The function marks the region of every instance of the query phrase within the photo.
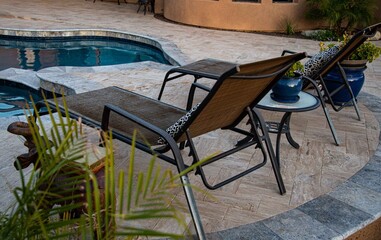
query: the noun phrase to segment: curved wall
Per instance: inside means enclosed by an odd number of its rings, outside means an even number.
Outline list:
[[[260,3],[246,2],[233,2],[233,0],[156,0],[156,5],[155,7],[156,13],[163,13],[165,18],[177,22],[196,26],[200,26],[221,29],[247,31],[262,31],[266,32],[285,31],[285,27],[286,19],[291,20],[292,26],[298,30],[306,30],[321,27],[322,23],[314,21],[307,21],[304,16],[305,10],[305,4],[306,0],[295,0],[291,3],[273,3],[273,0],[260,0]],[[376,10],[375,15],[376,21],[381,21],[381,11]],[[377,0],[379,8],[381,10],[381,0]]]
[[[234,2],[231,0],[163,0],[164,17],[170,20],[191,25],[200,26],[223,29],[247,31],[284,31],[286,19],[290,19],[294,27],[299,30],[310,29],[319,25],[317,23],[307,22],[304,18],[304,4],[305,0],[296,0],[292,3],[273,3],[273,0],[261,0],[261,3],[243,2]]]

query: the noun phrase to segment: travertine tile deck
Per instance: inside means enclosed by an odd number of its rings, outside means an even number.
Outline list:
[[[206,232],[222,231],[208,237],[219,239],[238,239],[243,236],[249,239],[260,236],[277,239],[310,239],[319,236],[323,239],[348,235],[348,228],[357,229],[359,220],[380,216],[371,212],[381,212],[377,199],[381,195],[379,187],[368,186],[375,179],[365,182],[358,174],[349,182],[343,183],[357,172],[361,175],[368,171],[364,167],[377,150],[376,156],[381,156],[379,147],[379,122],[381,118],[381,111],[377,104],[381,94],[381,60],[368,65],[367,78],[360,101],[362,120],[357,122],[353,109],[349,108],[339,113],[332,112],[332,117],[343,145],[335,146],[324,116],[320,108],[310,112],[294,114],[291,121],[292,134],[302,148],[294,149],[282,137],[281,148],[282,173],[288,193],[283,196],[278,195],[276,183],[269,164],[265,167],[219,190],[195,193]],[[62,2],[48,2],[41,0],[0,0],[0,24],[2,28],[34,30],[83,29],[111,30],[148,36],[158,41],[169,55],[181,65],[204,58],[213,58],[242,63],[278,56],[284,48],[312,53],[318,51],[318,43],[310,40],[278,37],[257,34],[203,29],[173,24],[157,20],[151,15],[136,14],[136,5],[131,4],[118,6],[115,2],[98,2],[69,0]],[[67,68],[51,68],[40,71],[38,75],[42,80],[59,82],[80,92],[111,85],[116,85],[152,97],[156,97],[168,66],[151,63],[143,63],[124,66],[85,69]],[[0,187],[2,203],[12,201],[11,190],[17,183],[18,174],[12,167],[14,157],[25,152],[21,139],[6,132],[6,126],[17,118],[13,118],[0,121],[0,138],[2,144],[0,162],[0,175],[3,180]],[[214,181],[237,170],[245,169],[256,161],[255,151],[247,150],[235,155],[232,160],[211,167],[210,180]],[[233,144],[239,139],[234,135],[221,139],[221,133],[217,131],[199,139],[197,145],[202,153],[207,154]],[[331,220],[321,219],[314,211],[321,208],[321,212],[330,212],[341,206],[339,200],[362,211],[351,210],[355,216],[353,222],[335,223],[336,228],[330,226]],[[184,107],[191,78],[185,78],[168,85],[163,100]],[[128,146],[116,141],[120,167],[127,165]],[[361,204],[376,198],[376,205],[359,207],[358,200],[350,197],[358,193],[373,196],[369,198],[363,197]],[[18,79],[21,71],[0,72],[0,78]],[[266,120],[280,119],[281,114],[262,111]],[[192,174],[191,181],[197,185],[202,186],[200,179]],[[305,230],[305,223],[315,224],[315,230]],[[169,227],[160,221],[154,224],[158,228],[165,229]],[[204,93],[198,93],[196,100],[200,101]],[[208,194],[214,195],[218,201],[208,198]],[[29,77],[35,79],[36,75],[28,72]],[[380,174],[379,167],[375,174]],[[272,216],[276,217],[261,221]],[[144,169],[145,163],[140,166]],[[182,198],[181,191],[178,197]],[[223,230],[236,227],[232,230]]]

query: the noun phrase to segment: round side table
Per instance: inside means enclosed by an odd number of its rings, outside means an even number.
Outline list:
[[[294,103],[284,103],[273,100],[270,96],[271,93],[269,93],[258,103],[256,107],[260,109],[269,110],[267,111],[285,112],[280,122],[266,122],[267,127],[269,132],[277,134],[276,147],[276,161],[280,167],[280,156],[279,152],[281,135],[285,134],[288,141],[293,147],[297,149],[301,146],[292,138],[290,131],[290,124],[291,114],[294,112],[304,112],[313,110],[319,107],[320,103],[319,99],[311,94],[302,91],[299,94],[300,99]]]

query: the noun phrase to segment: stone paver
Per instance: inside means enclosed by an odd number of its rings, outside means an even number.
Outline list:
[[[301,148],[294,149],[282,138],[281,146],[282,172],[288,193],[283,196],[278,195],[276,183],[269,164],[265,167],[219,190],[195,193],[206,232],[213,232],[240,226],[237,231],[244,231],[243,235],[259,231],[271,233],[291,224],[302,224],[303,220],[317,224],[318,228],[311,232],[311,236],[324,238],[344,233],[345,229],[340,224],[340,229],[336,231],[328,230],[319,217],[310,216],[296,209],[289,215],[283,212],[299,206],[334,189],[361,169],[360,173],[351,180],[357,186],[367,186],[371,190],[363,190],[378,197],[380,190],[374,175],[380,173],[368,167],[362,169],[377,149],[379,141],[379,108],[372,108],[372,112],[365,106],[372,106],[373,99],[381,96],[381,90],[381,58],[368,65],[363,93],[369,94],[359,102],[363,120],[357,122],[355,113],[351,107],[340,112],[331,114],[343,145],[335,146],[321,109],[317,109],[307,113],[294,114],[291,123],[292,133]],[[159,42],[163,50],[180,65],[204,58],[213,58],[240,63],[245,63],[279,56],[284,48],[311,53],[319,51],[318,42],[304,39],[289,38],[249,33],[204,29],[173,24],[156,19],[151,15],[136,14],[136,5],[123,3],[119,6],[114,2],[75,1],[11,0],[0,0],[0,27],[10,29],[40,30],[75,29],[99,29],[147,36]],[[164,65],[146,62],[125,66],[81,69],[69,67],[60,67],[41,70],[38,74],[48,89],[51,81],[65,84],[69,88],[81,92],[106,86],[114,85],[156,98],[165,73],[171,67]],[[12,169],[13,160],[23,149],[22,140],[5,132],[6,126],[15,119],[9,119],[0,123],[1,142],[0,175],[5,180],[0,184],[2,202],[11,202],[10,189],[17,184],[18,173]],[[247,150],[234,157],[233,161],[210,167],[210,180],[215,181],[226,175],[246,168],[256,161],[256,152]],[[169,84],[162,100],[184,108],[191,78],[185,78]],[[201,153],[207,154],[235,143],[237,137],[233,135],[223,139],[218,131],[200,139],[196,143]],[[128,149],[125,144],[116,142],[118,165],[126,167],[127,163]],[[272,239],[300,237],[303,232],[303,225],[294,232],[277,232]],[[229,239],[240,238],[240,234],[220,232],[210,239]],[[334,192],[330,196],[336,197],[354,208],[357,202],[350,198]],[[21,70],[7,70],[0,73],[0,78],[9,78],[18,79],[16,72]],[[263,111],[266,120],[280,120],[281,114]],[[370,197],[361,202],[361,211],[379,210],[379,204],[372,208],[362,206]],[[273,219],[256,226],[251,223],[280,214]],[[154,222],[155,228],[168,230],[168,225],[161,222]],[[191,182],[203,188],[199,177],[191,175]],[[200,92],[196,97],[196,101],[201,101],[205,94]],[[214,195],[218,201],[208,198],[208,194]],[[303,217],[299,221],[289,219]],[[0,30],[7,34],[11,30]],[[35,75],[27,72],[34,79]],[[371,179],[365,177],[370,173]],[[240,225],[250,224],[246,227]],[[216,142],[210,141],[220,139]]]

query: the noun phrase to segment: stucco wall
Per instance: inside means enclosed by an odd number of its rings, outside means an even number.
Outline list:
[[[283,31],[286,29],[285,24],[287,19],[291,21],[293,27],[299,30],[313,29],[321,26],[321,23],[317,22],[307,21],[304,16],[305,10],[305,0],[296,0],[292,3],[273,3],[273,0],[261,0],[261,3],[237,2],[230,0],[156,0],[156,4],[155,9],[156,13],[163,13],[165,18],[177,22],[191,25],[208,27],[222,29],[250,31]],[[381,16],[380,9],[375,14]],[[380,4],[381,7],[381,0],[377,0]]]
[[[273,3],[272,0],[262,0],[261,3],[235,2],[231,0],[164,0],[164,17],[174,21],[192,25],[202,26],[216,28],[254,31],[281,31],[285,29],[285,25],[286,19],[290,19],[294,26],[299,29],[311,28],[311,23],[306,22],[304,18],[304,0],[300,0],[296,3]]]

